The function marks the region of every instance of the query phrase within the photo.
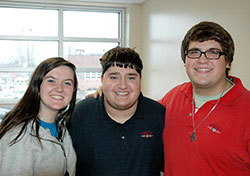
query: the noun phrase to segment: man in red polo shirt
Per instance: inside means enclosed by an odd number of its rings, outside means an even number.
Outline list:
[[[164,144],[165,166],[165,176],[250,176],[250,93],[242,84],[239,78],[228,75],[233,60],[234,50],[234,44],[230,35],[224,28],[217,24],[212,22],[201,22],[190,29],[186,34],[182,42],[181,50],[181,54],[190,82],[179,85],[167,93],[159,102],[166,107],[165,126],[163,136]]]

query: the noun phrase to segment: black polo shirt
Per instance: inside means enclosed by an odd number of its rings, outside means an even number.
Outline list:
[[[162,136],[164,125],[165,109],[162,105],[155,101],[145,97],[140,93],[137,109],[134,115],[123,124],[118,123],[111,119],[107,114],[104,107],[104,101],[103,96],[97,99],[89,98],[81,101],[77,103],[75,110],[71,127],[69,129],[77,156],[77,160],[76,175],[87,176],[89,175],[94,176],[158,176],[163,169],[164,165],[163,160],[163,145]]]

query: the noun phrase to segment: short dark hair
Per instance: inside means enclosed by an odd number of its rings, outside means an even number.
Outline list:
[[[186,52],[188,49],[190,41],[196,41],[201,42],[210,40],[214,40],[220,44],[225,55],[225,59],[227,63],[228,62],[230,66],[233,61],[234,51],[235,49],[233,40],[231,36],[223,27],[216,23],[207,21],[203,21],[193,26],[186,34],[182,42],[181,49],[181,56],[184,63],[185,63]],[[227,76],[230,69],[230,68],[226,68],[226,74]]]
[[[100,61],[102,68],[102,77],[109,67],[113,66],[117,66],[126,68],[128,67],[136,70],[140,75],[141,77],[141,72],[143,68],[143,64],[141,59],[138,53],[134,50],[130,48],[122,47],[115,47],[117,48],[113,48],[108,51],[101,57]]]

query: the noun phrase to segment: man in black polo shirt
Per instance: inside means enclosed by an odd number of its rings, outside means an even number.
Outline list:
[[[103,95],[95,99],[93,97],[78,102],[75,109],[72,125],[69,129],[72,138],[73,144],[77,154],[77,162],[76,175],[87,176],[159,176],[164,167],[163,150],[163,145],[162,136],[164,124],[165,108],[157,102],[143,96],[141,92],[141,72],[143,65],[139,55],[133,50],[129,48],[113,48],[104,54],[100,60],[102,67],[102,76],[101,78],[103,91]]]

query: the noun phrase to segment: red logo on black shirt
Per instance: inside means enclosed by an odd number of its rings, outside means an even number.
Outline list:
[[[141,132],[140,135],[141,137],[148,138],[153,137],[153,133],[150,131],[144,131],[146,132]]]

